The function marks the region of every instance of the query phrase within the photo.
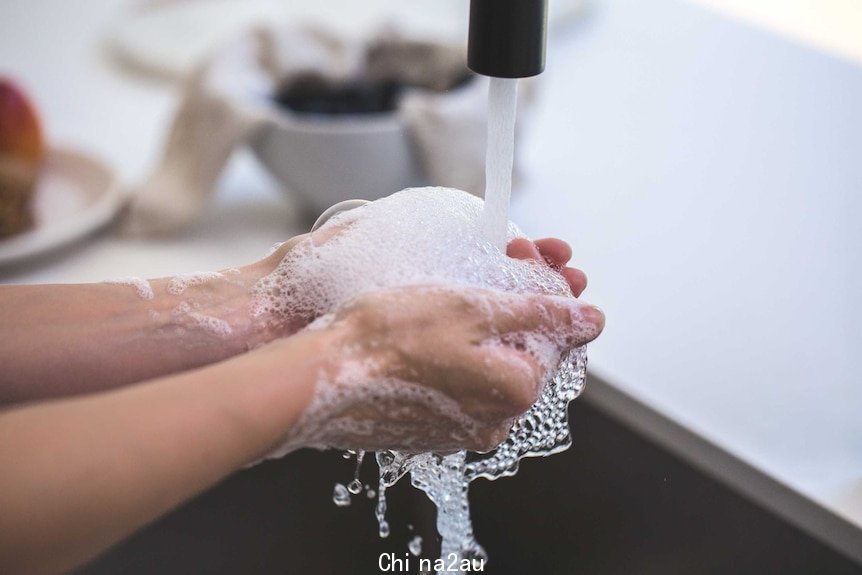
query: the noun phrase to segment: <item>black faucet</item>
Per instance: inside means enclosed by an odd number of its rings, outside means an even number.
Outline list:
[[[538,75],[544,70],[547,24],[548,0],[471,0],[468,48],[468,67],[475,72],[487,76],[505,78],[521,78]]]

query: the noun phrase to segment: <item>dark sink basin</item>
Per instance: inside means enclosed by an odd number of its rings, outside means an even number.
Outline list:
[[[755,574],[860,574],[862,567],[702,473],[580,400],[572,403],[571,418],[575,443],[569,451],[546,459],[526,460],[517,477],[472,484],[471,503],[477,537],[491,556],[485,572],[496,574]],[[81,570],[78,575],[117,574],[377,574],[379,554],[393,552],[404,558],[408,540],[418,533],[425,540],[423,556],[437,557],[433,506],[405,482],[389,492],[391,537],[379,540],[371,501],[357,497],[349,507],[337,508],[332,502],[333,483],[349,481],[353,465],[336,453],[303,452],[241,472],[129,539]],[[373,482],[372,464],[366,464],[364,480]],[[417,573],[418,561],[413,558],[411,573]]]

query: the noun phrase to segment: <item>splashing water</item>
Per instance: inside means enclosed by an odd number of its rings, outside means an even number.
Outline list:
[[[408,549],[411,554],[417,557],[422,554],[422,536],[417,535],[411,539],[411,540],[408,544]]]
[[[471,454],[461,451],[445,456],[432,453],[411,455],[395,451],[378,452],[375,456],[379,470],[378,500],[375,510],[381,538],[389,535],[390,527],[386,519],[386,490],[407,473],[413,486],[423,491],[437,507],[437,529],[441,539],[441,558],[448,559],[455,555],[460,565],[463,558],[483,565],[488,556],[474,537],[468,501],[469,483],[480,477],[492,480],[517,473],[520,460],[525,457],[547,456],[567,449],[572,444],[567,416],[568,403],[580,394],[584,386],[586,371],[586,347],[581,347],[567,352],[555,371],[544,383],[539,399],[529,410],[515,421],[506,440],[494,450],[486,454]],[[494,247],[505,253],[509,229],[508,217],[514,149],[514,130],[517,95],[517,80],[492,78],[489,91],[489,108],[485,203],[481,215],[483,230]],[[409,543],[409,550],[415,555],[421,554],[421,539],[417,536]],[[357,473],[362,460],[361,454],[357,454]]]
[[[352,495],[358,495],[362,490],[363,486],[359,478],[361,466],[364,458],[365,452],[361,450],[356,452],[356,466],[353,480],[348,484],[347,489]]]
[[[340,483],[336,483],[334,487],[333,494],[333,501],[337,506],[342,507],[349,506],[351,502],[350,494],[347,489],[344,485]]]

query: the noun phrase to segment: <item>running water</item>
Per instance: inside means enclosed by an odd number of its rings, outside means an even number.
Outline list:
[[[517,79],[499,78],[490,78],[488,101],[488,121],[486,155],[486,179],[485,200],[482,216],[482,220],[485,232],[493,245],[505,252],[509,219],[508,215],[510,201],[514,155],[515,124],[517,103]]]

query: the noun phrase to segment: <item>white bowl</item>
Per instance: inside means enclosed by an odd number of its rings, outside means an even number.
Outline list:
[[[292,113],[272,106],[269,113],[270,121],[259,132],[252,143],[252,147],[264,166],[284,184],[310,212],[319,213],[336,203],[350,198],[378,199],[405,188],[425,184],[424,177],[413,152],[410,136],[396,113],[337,116]]]

